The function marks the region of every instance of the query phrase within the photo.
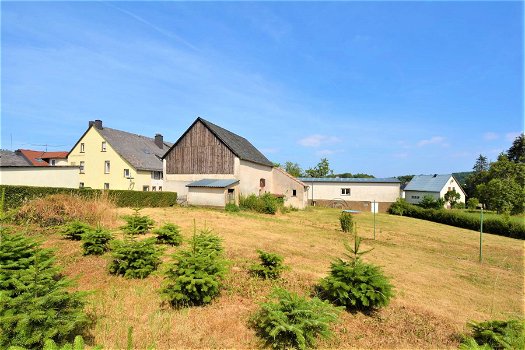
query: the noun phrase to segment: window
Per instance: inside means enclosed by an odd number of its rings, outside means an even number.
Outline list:
[[[260,186],[261,188],[265,187],[265,180],[266,179],[262,178],[260,180]]]
[[[104,183],[104,188],[105,190],[109,190],[109,183]]]
[[[143,186],[143,191],[149,191],[149,186],[145,186],[147,185]]]
[[[111,173],[110,172],[110,161],[105,161],[104,173],[107,174]]]
[[[162,186],[159,186],[158,189],[160,191],[162,191]]]
[[[80,161],[80,167],[79,165],[80,173],[83,174],[85,173],[85,163],[84,161]]]
[[[452,187],[452,190],[455,191],[455,187]]]
[[[84,188],[84,182],[80,182],[79,184],[79,188]]]
[[[349,196],[351,193],[351,192],[350,188],[341,188],[341,195],[345,196]]]
[[[50,165],[53,166],[57,165],[56,164],[56,160],[55,159],[51,159],[50,161]]]
[[[295,197],[297,196],[297,190],[293,189],[295,190],[292,190],[292,196]]]
[[[124,176],[125,178],[129,178],[131,177],[130,174],[130,170],[128,169],[124,169]]]
[[[106,143],[104,140],[101,145],[101,150],[102,152],[106,152]]]
[[[156,191],[156,186],[152,186],[152,191]]]
[[[448,187],[448,191],[452,190],[451,189],[451,187]]]
[[[161,180],[163,179],[163,175],[162,171],[153,171],[152,174],[153,179],[157,180]]]
[[[85,147],[84,143],[81,143],[80,146],[80,153],[84,153],[85,151]]]
[[[419,196],[412,195],[411,198],[414,199],[418,199],[421,197]]]

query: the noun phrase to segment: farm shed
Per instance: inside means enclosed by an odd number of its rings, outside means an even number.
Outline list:
[[[325,206],[364,211],[372,211],[373,202],[375,201],[377,206],[375,211],[386,212],[390,205],[398,199],[400,194],[400,181],[395,178],[298,178],[309,187],[307,195],[308,200],[311,205]]]
[[[266,192],[285,196],[285,202],[298,208],[304,208],[307,200],[300,196],[305,190],[305,185],[293,177],[281,173],[285,170],[275,170],[272,163],[256,148],[246,139],[232,132],[199,117],[191,125],[186,131],[166,153],[163,157],[163,167],[165,175],[165,190],[175,191],[181,199],[186,198],[189,204],[201,205],[206,194],[216,199],[210,199],[214,204],[218,197],[218,187],[203,187],[187,186],[203,180],[237,180],[233,194],[233,200],[237,204],[239,195],[262,194]],[[292,198],[295,192],[297,198]],[[198,198],[198,203],[194,202]]]
[[[443,198],[446,193],[450,190],[454,190],[461,195],[458,202],[465,203],[465,197],[466,195],[459,183],[452,174],[445,174],[441,175],[436,174],[432,175],[420,175],[414,176],[404,189],[405,198],[409,203],[416,204],[422,200],[424,196],[428,195],[435,199]]]
[[[187,199],[189,203],[195,205],[219,207],[224,207],[226,204],[231,203],[238,204],[236,194],[238,190],[237,186],[240,180],[234,179],[204,179],[187,184],[188,190]]]

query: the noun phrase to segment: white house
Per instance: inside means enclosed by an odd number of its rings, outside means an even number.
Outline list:
[[[390,205],[398,199],[400,195],[400,181],[395,178],[298,178],[309,187],[307,195],[309,202],[313,205],[337,207],[356,210],[367,211],[372,211],[375,202],[375,211],[386,212]]]
[[[307,203],[305,194],[307,186],[300,181],[288,175],[284,170],[275,168],[269,160],[246,139],[212,123],[201,118],[197,118],[185,132],[166,153],[163,157],[164,182],[165,190],[178,192],[178,198],[186,198],[189,204],[223,207],[228,203],[238,203],[239,195],[244,195],[269,193],[284,196],[285,204],[304,209]]]
[[[414,176],[404,189],[404,195],[406,200],[410,203],[417,204],[422,200],[424,196],[428,195],[435,199],[443,198],[448,191],[455,190],[460,196],[458,202],[465,203],[465,199],[466,195],[464,191],[452,174],[445,174],[441,175],[436,174],[432,175],[418,175]]]
[[[79,168],[75,166],[64,166],[60,165],[50,166],[36,166],[19,151],[14,152],[6,150],[0,150],[0,185],[34,186],[43,187],[55,187],[78,188],[79,174]]]

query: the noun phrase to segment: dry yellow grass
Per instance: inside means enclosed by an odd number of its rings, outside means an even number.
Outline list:
[[[159,349],[188,348],[254,348],[260,345],[252,330],[247,325],[249,318],[276,284],[303,294],[310,293],[314,284],[327,273],[331,260],[344,254],[343,240],[347,237],[339,229],[338,219],[339,211],[334,209],[315,209],[274,216],[250,213],[227,213],[217,210],[190,208],[154,208],[141,211],[153,218],[157,223],[172,222],[181,226],[185,238],[191,237],[194,218],[198,227],[208,226],[223,238],[227,256],[232,261],[222,294],[210,306],[176,310],[163,306],[158,293],[162,278],[160,271],[145,280],[129,280],[108,275],[106,268],[109,257],[82,257],[79,242],[64,241],[57,235],[46,235],[45,245],[56,247],[58,260],[69,276],[78,276],[78,289],[95,291],[89,298],[88,310],[96,320],[90,331],[94,342],[108,349],[126,348],[128,328],[133,327],[133,347],[140,349],[153,346]],[[420,220],[383,214],[377,215],[377,240],[372,240],[372,215],[368,213],[355,214],[359,235],[365,238],[364,245],[375,249],[364,259],[380,265],[396,287],[396,295],[390,305],[372,316],[345,313],[334,328],[335,334],[331,340],[319,342],[319,347],[327,348],[456,348],[467,321],[494,318],[524,317],[523,241],[488,234],[484,236],[484,263],[478,263],[479,235],[475,232]],[[284,273],[283,280],[275,282],[263,281],[250,277],[245,270],[257,257],[256,248],[281,253],[292,270]],[[119,215],[132,213],[130,209],[118,209]],[[178,248],[168,248],[167,254]]]

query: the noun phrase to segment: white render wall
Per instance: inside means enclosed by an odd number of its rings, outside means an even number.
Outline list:
[[[187,199],[189,204],[193,205],[208,206],[220,207],[224,207],[226,203],[226,188],[211,188],[195,187],[191,187],[188,192]]]
[[[435,192],[415,191],[405,191],[405,200],[410,203],[414,204],[418,204],[423,198],[425,196],[431,196],[436,200],[440,198],[440,194],[439,192]]]
[[[283,170],[274,167],[273,172],[273,189],[271,192],[275,194],[280,194],[284,195],[285,205],[287,206],[291,206],[298,209],[304,209],[307,204],[307,192],[302,184],[284,173]],[[293,196],[293,190],[296,190],[296,196]]]
[[[307,200],[334,200],[338,199],[348,201],[358,201],[373,202],[374,200],[377,202],[395,202],[400,195],[400,183],[378,183],[334,182],[307,182],[304,183],[309,186]],[[350,188],[350,195],[341,195],[341,188]]]
[[[27,166],[29,167],[0,167],[0,184],[5,185],[31,186],[44,187],[54,187],[79,188],[79,168],[75,166],[73,167],[69,166],[37,167]]]
[[[240,180],[239,187],[240,194],[243,195],[255,194],[257,195],[273,191],[273,167],[261,165],[252,162],[241,160],[240,163],[239,174],[236,178]],[[265,178],[265,188],[260,188],[260,179]]]
[[[452,176],[447,180],[447,183],[442,189],[440,192],[440,196],[442,199],[449,189],[451,190],[455,190],[456,192],[460,194],[460,198],[457,202],[465,203],[465,194],[462,189],[461,187]]]

